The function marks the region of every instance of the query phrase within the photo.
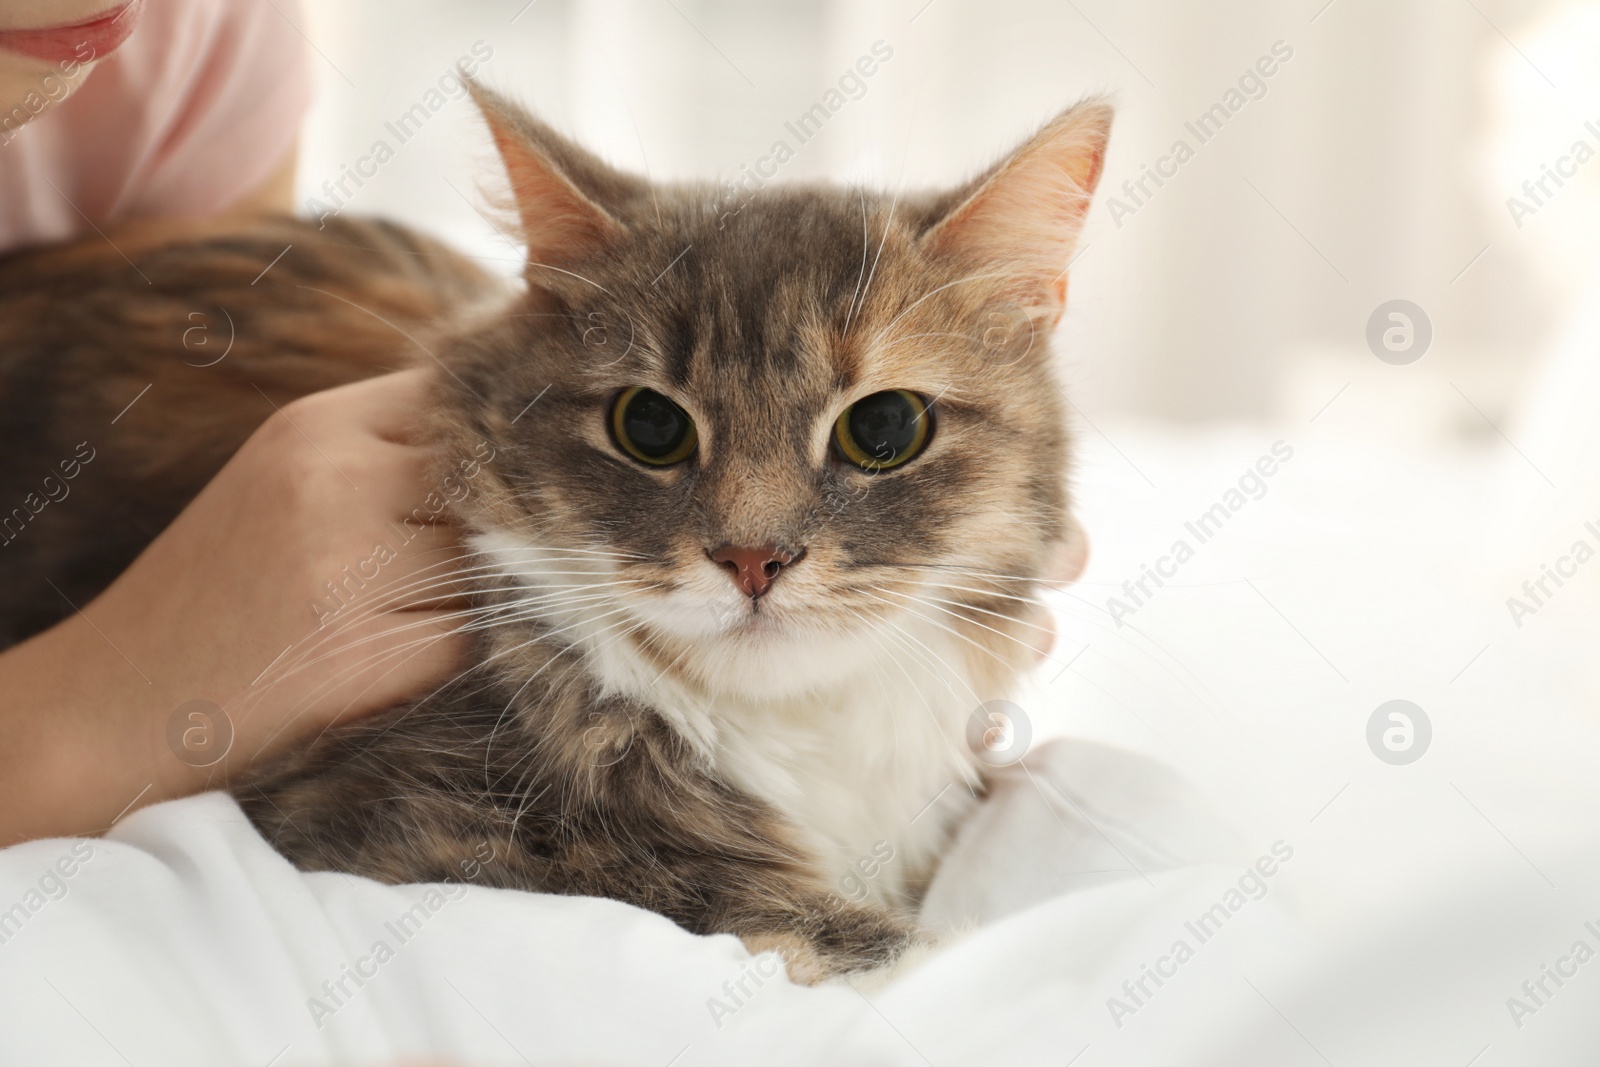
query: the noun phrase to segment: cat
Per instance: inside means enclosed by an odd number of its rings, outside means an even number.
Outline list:
[[[0,261],[0,504],[21,499],[82,441],[96,454],[70,499],[0,517],[0,583],[9,591],[0,632],[16,641],[93,596],[176,514],[268,413],[294,397],[403,366],[432,366],[442,470],[473,463],[455,512],[470,539],[473,650],[466,670],[434,693],[329,733],[230,784],[264,837],[299,867],[405,882],[461,880],[532,891],[605,896],[659,912],[696,934],[734,933],[753,951],[777,950],[795,981],[813,982],[885,967],[928,939],[912,916],[946,839],[984,787],[967,726],[983,704],[1008,694],[1034,659],[1026,617],[1049,559],[1082,536],[1070,510],[1070,440],[1047,343],[1066,302],[1066,270],[1102,167],[1112,110],[1094,98],[1066,110],[994,166],[958,188],[911,196],[819,185],[767,185],[734,210],[711,184],[657,184],[613,168],[495,92],[471,86],[509,178],[513,224],[527,249],[522,288],[510,292],[460,255],[392,224],[342,219],[136,225],[81,244],[23,252]],[[117,412],[147,383],[146,410],[119,429]],[[251,278],[287,244],[266,286]]]

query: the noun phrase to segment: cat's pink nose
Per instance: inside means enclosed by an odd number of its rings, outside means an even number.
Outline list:
[[[798,561],[803,554],[795,555],[772,546],[748,547],[726,545],[708,554],[711,559],[728,570],[735,583],[745,595],[755,599],[765,595],[784,567]]]

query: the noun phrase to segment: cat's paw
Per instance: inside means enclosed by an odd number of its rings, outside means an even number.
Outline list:
[[[812,985],[835,978],[871,974],[889,967],[913,949],[932,942],[929,934],[878,909],[861,907],[835,910],[792,927],[744,932],[740,938],[751,953],[774,951],[784,960],[790,979],[799,984]]]
[[[741,939],[747,950],[756,955],[766,952],[774,952],[782,959],[789,979],[796,984],[815,985],[838,975],[834,962],[823,955],[811,941],[797,934],[784,932],[745,935]]]

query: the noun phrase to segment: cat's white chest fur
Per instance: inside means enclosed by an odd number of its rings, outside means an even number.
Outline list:
[[[918,880],[929,876],[954,820],[973,803],[979,778],[965,739],[966,720],[980,702],[964,675],[960,650],[934,627],[925,627],[917,658],[889,650],[863,661],[857,672],[803,695],[782,699],[698,695],[656,673],[646,698],[698,746],[721,777],[738,788],[771,804],[801,831],[822,862],[832,891],[845,899],[903,901]],[[628,653],[615,644],[591,658],[606,684],[633,691],[638,675]]]
[[[738,707],[716,709],[722,723],[716,760],[719,771],[746,790],[769,801],[814,838],[837,893],[850,898],[882,895],[901,898],[912,876],[927,876],[943,845],[952,819],[970,804],[978,780],[962,734],[970,702],[937,684],[917,687],[888,662],[844,689],[781,709]]]

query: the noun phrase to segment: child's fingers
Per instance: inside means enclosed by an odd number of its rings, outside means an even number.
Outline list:
[[[422,413],[428,409],[436,367],[418,367],[350,384],[320,395],[331,404],[346,405],[346,424],[384,440],[405,444],[417,442],[423,425]]]
[[[278,406],[275,418],[280,416],[327,458],[356,451],[376,440],[405,446],[422,441],[423,413],[430,409],[432,372],[421,367],[362,380],[308,395]]]
[[[1090,549],[1087,535],[1074,519],[1069,519],[1070,528],[1066,536],[1056,545],[1042,577],[1045,582],[1059,587],[1071,584],[1079,578],[1087,566]]]
[[[1037,664],[1050,656],[1055,645],[1057,634],[1055,621],[1052,613],[1041,605],[1031,605],[1026,610],[1024,618],[1027,625],[1021,638],[1034,649]]]

